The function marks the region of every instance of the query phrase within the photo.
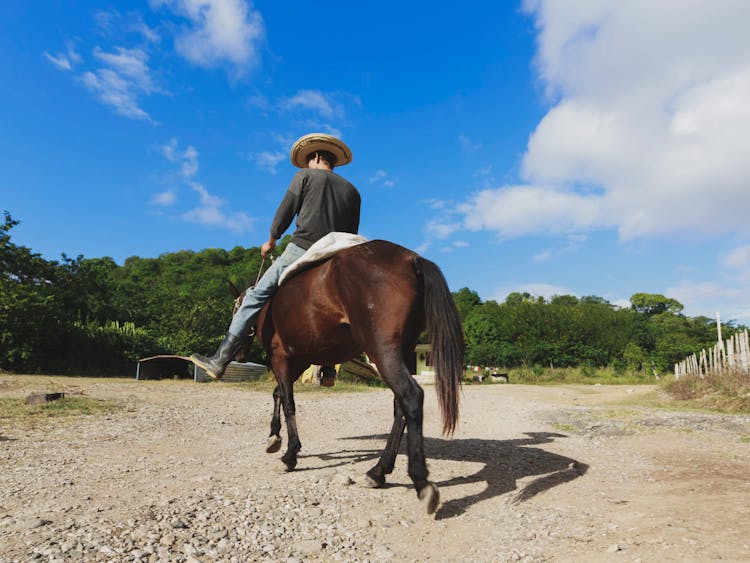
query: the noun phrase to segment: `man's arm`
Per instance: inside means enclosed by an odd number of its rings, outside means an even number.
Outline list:
[[[298,172],[293,179],[284,197],[277,210],[271,226],[269,239],[261,246],[261,256],[265,257],[267,253],[274,249],[277,241],[288,228],[299,209],[301,194],[301,174]]]
[[[298,172],[292,180],[288,189],[276,212],[275,216],[272,222],[270,232],[271,239],[278,240],[288,228],[299,209],[302,190],[302,175]]]

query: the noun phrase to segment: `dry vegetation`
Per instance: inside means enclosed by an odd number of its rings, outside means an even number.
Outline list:
[[[710,373],[704,376],[689,375],[667,383],[665,387],[670,396],[677,400],[686,402],[696,406],[724,412],[743,413],[750,413],[750,374],[739,369],[724,370],[719,373]]]

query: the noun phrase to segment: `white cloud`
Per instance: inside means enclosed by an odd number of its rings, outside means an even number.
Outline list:
[[[321,117],[328,118],[332,117],[341,113],[340,109],[330,96],[318,90],[299,90],[295,95],[286,98],[282,98],[279,103],[280,107],[285,110],[294,110],[301,109],[309,111]]]
[[[724,0],[719,10],[714,2],[697,1],[680,10],[670,1],[593,2],[589,0],[526,0],[524,7],[534,18],[538,29],[537,69],[553,105],[531,135],[521,169],[523,183],[486,190],[472,196],[464,208],[468,228],[494,230],[505,236],[615,228],[623,240],[669,233],[725,233],[750,231],[746,210],[750,208],[750,160],[747,156],[747,132],[750,128],[750,49],[745,22],[750,21],[750,3],[740,0]]]
[[[744,245],[734,249],[725,255],[722,260],[722,264],[729,269],[737,271],[750,271],[750,245]]]
[[[94,50],[94,56],[106,66],[95,71],[86,71],[82,77],[83,83],[105,104],[113,107],[118,114],[137,119],[150,120],[149,116],[139,105],[139,98],[143,95],[149,95],[158,91],[151,78],[148,63],[148,55],[140,49],[128,49],[116,46],[115,52],[105,52],[97,46]]]
[[[227,62],[234,66],[236,75],[241,76],[257,65],[260,59],[258,51],[265,35],[264,23],[261,14],[253,8],[252,3],[241,0],[152,0],[152,4],[156,7],[163,5],[190,21],[190,25],[183,29],[175,38],[175,47],[178,53],[194,64],[205,67],[212,67]]]
[[[494,190],[484,190],[472,195],[468,201],[458,208],[464,213],[464,227],[470,230],[491,230],[508,237],[520,236],[538,233],[557,234],[586,230],[606,226],[602,221],[601,208],[601,201],[594,197],[588,197],[547,187],[533,186],[507,186]]]
[[[470,245],[464,241],[455,241],[450,244],[446,246],[444,246],[439,250],[443,253],[450,253],[460,249],[468,247]]]
[[[437,220],[428,223],[426,229],[428,234],[439,239],[447,238],[459,230],[461,226],[460,223],[449,223]]]
[[[379,184],[385,187],[391,187],[395,186],[395,181],[390,177],[389,173],[381,169],[376,171],[373,176],[370,176],[369,183],[374,184]]]
[[[228,203],[220,197],[212,194],[200,183],[193,179],[199,169],[199,152],[191,145],[184,149],[180,148],[177,139],[172,138],[168,143],[159,147],[160,152],[169,162],[179,165],[179,178],[183,181],[195,192],[199,195],[199,204],[192,209],[179,215],[181,220],[209,227],[222,227],[238,233],[245,232],[252,227],[254,220],[243,212],[228,213],[223,210]],[[151,204],[157,206],[166,207],[176,203],[177,197],[174,190],[168,190],[152,197]]]
[[[435,199],[427,199],[423,200],[431,209],[436,210],[440,210],[444,209],[453,203],[445,200]]]
[[[114,108],[117,113],[126,117],[146,120],[150,119],[147,113],[139,107],[137,97],[130,84],[114,71],[107,69],[100,69],[95,72],[85,72],[82,78],[84,84],[98,96],[101,102]]]
[[[66,53],[57,53],[56,55],[52,55],[46,51],[43,53],[46,58],[55,65],[58,69],[68,71],[73,69],[73,67],[82,62],[82,57],[77,53],[74,41],[68,41],[66,44]]]
[[[152,204],[161,207],[167,207],[172,205],[176,202],[177,198],[175,191],[169,190],[153,195],[151,202]]]
[[[713,319],[718,311],[724,322],[732,319],[740,319],[746,322],[750,317],[750,305],[748,305],[746,289],[717,282],[696,282],[686,281],[674,287],[667,288],[664,293],[686,305],[684,313],[690,316],[703,315]]]
[[[263,170],[276,175],[278,166],[281,163],[287,158],[287,154],[280,151],[262,151],[262,152],[250,155],[250,158],[255,161],[256,165]]]
[[[227,203],[217,196],[211,194],[200,184],[196,182],[190,182],[189,185],[200,197],[200,204],[192,210],[182,214],[181,218],[186,221],[195,223],[206,226],[214,226],[225,227],[235,232],[240,233],[247,231],[252,227],[253,219],[244,213],[240,212],[227,214],[222,209]]]
[[[553,253],[551,249],[546,249],[537,253],[532,256],[532,260],[535,262],[544,262],[548,261],[553,257]]]
[[[480,168],[475,171],[472,175],[472,177],[480,179],[484,179],[492,176],[492,165],[487,165]]]
[[[179,164],[181,175],[185,178],[191,178],[197,173],[199,168],[198,153],[196,149],[192,146],[188,146],[185,150],[178,149],[178,143],[177,139],[173,138],[167,144],[160,147],[163,155],[171,162]]]
[[[161,40],[161,36],[157,30],[148,26],[140,17],[138,17],[128,25],[131,30],[139,33],[148,43],[159,43]]]
[[[314,122],[310,122],[310,129],[318,130],[329,134],[335,137],[339,138],[343,138],[343,132],[339,129],[328,124],[323,123],[319,124]]]
[[[272,109],[279,113],[286,122],[291,119],[297,131],[303,130],[307,132],[316,131],[327,133],[343,139],[342,129],[336,124],[346,124],[348,118],[346,113],[362,106],[361,100],[355,95],[340,91],[330,93],[311,89],[301,89],[292,95],[279,97],[272,101],[261,95],[254,95],[248,99],[248,105],[258,109],[260,113],[264,114]],[[285,148],[293,142],[293,138],[286,143]]]
[[[134,33],[139,35],[149,43],[160,43],[161,37],[157,29],[152,28],[145,23],[141,14],[137,12],[130,12],[123,14],[112,8],[97,10],[93,15],[96,28],[100,35],[107,37],[121,37],[128,33]]]
[[[128,49],[120,47],[116,47],[114,52],[109,53],[104,51],[97,46],[94,50],[94,56],[116,72],[130,81],[136,88],[144,93],[149,94],[156,91],[150,75],[150,71],[148,65],[148,55],[140,49]]]
[[[264,112],[271,109],[272,104],[264,94],[260,93],[255,93],[248,98],[247,103],[252,107],[254,107]]]
[[[461,146],[464,151],[469,153],[478,151],[482,148],[482,144],[478,142],[474,141],[465,134],[460,134],[458,138],[459,142]]]
[[[545,262],[562,257],[567,254],[578,251],[583,243],[587,240],[588,236],[580,234],[568,234],[562,239],[557,239],[556,242],[563,243],[553,248],[548,248],[532,255],[531,259],[535,262]]]

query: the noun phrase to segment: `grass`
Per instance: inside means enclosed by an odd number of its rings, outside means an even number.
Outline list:
[[[683,376],[679,380],[671,379],[664,385],[664,389],[672,398],[681,403],[715,411],[731,413],[750,413],[750,374],[736,369],[734,370],[726,370],[720,373],[710,373],[703,377],[695,376]]]
[[[55,418],[67,418],[86,415],[94,415],[109,412],[118,407],[109,402],[93,398],[76,396],[66,397],[59,400],[39,405],[26,405],[24,398],[0,398],[0,421],[5,422],[33,420],[41,420]]]
[[[657,381],[653,376],[645,372],[628,370],[623,372],[608,367],[602,368],[597,368],[586,366],[575,368],[550,368],[538,366],[511,368],[505,371],[509,376],[509,383],[544,385],[569,384],[633,385],[638,384],[653,384]],[[473,372],[466,372],[466,382],[471,383],[472,378],[477,374]],[[488,377],[481,384],[495,384]]]

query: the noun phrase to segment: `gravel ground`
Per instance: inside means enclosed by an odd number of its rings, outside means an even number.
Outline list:
[[[297,394],[297,415],[303,447],[296,472],[284,473],[279,454],[264,454],[272,406],[270,394],[221,383],[151,382],[0,375],[0,397],[23,397],[33,392],[66,390],[109,401],[116,406],[110,413],[0,425],[0,561],[230,561],[665,561],[750,560],[750,417],[683,413],[636,407],[613,407],[610,402],[635,397],[649,388],[597,387],[466,386],[462,393],[461,420],[453,440],[442,439],[437,401],[431,387],[425,387],[425,447],[432,479],[440,488],[442,504],[431,518],[423,514],[406,472],[406,458],[402,452],[385,489],[364,488],[364,475],[377,459],[392,421],[392,395],[386,390],[340,393],[324,390]]]

